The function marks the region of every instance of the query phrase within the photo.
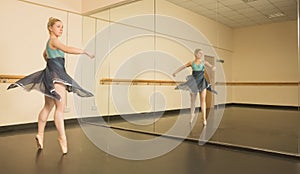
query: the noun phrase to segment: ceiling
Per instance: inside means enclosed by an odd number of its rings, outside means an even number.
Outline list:
[[[182,7],[206,17],[215,20],[219,21],[221,23],[233,28],[250,26],[263,24],[293,20],[297,20],[297,0],[166,0],[168,1]]]

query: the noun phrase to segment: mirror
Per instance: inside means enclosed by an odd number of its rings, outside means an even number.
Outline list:
[[[298,44],[298,111],[300,111],[300,51],[299,47],[300,43],[300,35],[299,37],[300,31],[300,4],[299,0],[297,0],[297,28],[298,36],[297,34]],[[298,134],[297,133],[298,140],[298,157],[300,153],[300,128],[298,125],[298,130],[297,128]]]
[[[148,0],[143,0],[104,10],[83,18],[83,41],[89,49],[96,50],[96,59],[90,66],[83,61],[78,65],[92,67],[87,70],[78,68],[78,77],[91,77],[91,79],[82,79],[88,85],[93,86],[96,96],[90,101],[79,99],[77,105],[83,122],[98,126],[106,126],[111,128],[186,139],[202,144],[207,143],[236,147],[295,156],[299,156],[300,139],[299,122],[300,90],[299,84],[300,74],[298,38],[297,9],[298,3],[294,0],[282,1],[264,0],[250,1],[242,0],[220,1],[187,1],[170,0],[166,1]],[[213,72],[209,67],[205,67],[206,72],[205,76],[215,90],[219,91],[217,95],[207,91],[206,104],[207,125],[203,126],[203,112],[201,112],[199,94],[196,98],[196,118],[190,124],[190,92],[182,90],[175,90],[176,85],[186,81],[185,77],[192,73],[190,68],[184,69],[175,77],[171,76],[179,67],[194,59],[194,51],[197,47],[204,51],[204,60],[217,68]]]

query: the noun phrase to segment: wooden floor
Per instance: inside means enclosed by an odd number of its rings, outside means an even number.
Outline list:
[[[151,174],[155,173],[162,174],[172,174],[176,173],[181,174],[217,174],[221,173],[226,174],[252,174],[256,173],[273,174],[300,174],[300,159],[294,158],[244,150],[222,147],[208,144],[201,146],[194,142],[186,141],[182,143],[172,151],[162,156],[153,159],[140,161],[126,160],[117,158],[106,153],[98,148],[86,137],[79,125],[67,126],[67,131],[69,146],[69,154],[62,156],[57,140],[57,133],[55,129],[48,129],[45,136],[44,150],[38,152],[34,139],[35,131],[31,130],[2,133],[0,139],[0,167],[1,173],[8,174],[28,173],[33,174],[91,174],[121,174],[136,174],[134,173]],[[137,133],[140,138],[154,138],[150,135],[143,134],[132,132],[128,133],[133,136]],[[121,130],[115,130],[121,132]]]

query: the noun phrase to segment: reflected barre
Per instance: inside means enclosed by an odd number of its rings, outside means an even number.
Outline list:
[[[185,81],[162,80],[156,80],[136,79],[120,79],[106,78],[102,78],[100,81],[100,85],[148,85],[167,86],[174,86],[179,84],[180,83],[184,83]],[[221,86],[296,86],[300,85],[300,83],[298,82],[217,82],[212,85]]]
[[[298,82],[216,82],[215,85],[224,86],[224,85],[229,86],[296,86],[300,85],[300,83]]]
[[[0,75],[0,83],[13,83],[22,78],[26,76],[18,75]]]
[[[108,78],[104,78],[100,80],[100,84],[103,85],[146,85],[163,86],[174,86],[180,84],[178,83],[182,83],[185,81],[181,81],[165,80],[154,80],[136,79],[116,79]]]

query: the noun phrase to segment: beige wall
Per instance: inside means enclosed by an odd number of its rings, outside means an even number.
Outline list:
[[[234,41],[234,53],[232,59],[232,80],[235,82],[297,82],[298,76],[298,64],[297,59],[298,55],[297,38],[297,21],[288,21],[290,22],[285,22],[262,25],[237,29],[234,30],[233,43]],[[279,105],[298,106],[298,90],[296,86],[292,87],[286,86],[272,86],[268,87],[260,86],[240,86],[233,88],[233,102],[240,103],[249,103],[262,104]]]
[[[76,13],[82,13],[82,0],[19,0],[22,1],[29,3],[40,5],[47,7],[49,7],[65,11],[68,11]],[[89,0],[85,0],[85,2],[87,1]]]
[[[154,50],[161,52],[170,54],[178,60],[182,64],[173,64],[173,62],[164,63],[169,69],[163,73],[144,72],[134,78],[141,79],[153,79],[162,80],[160,79],[172,80],[171,74],[180,66],[193,59],[193,51],[181,45],[176,42],[172,41],[172,37],[178,37],[178,35],[171,35],[169,39],[163,35],[170,35],[174,28],[165,25],[163,29],[158,27],[156,31],[163,34],[154,40],[153,37],[146,36],[128,40],[113,49],[105,59],[98,71],[96,79],[107,78],[115,78],[115,75],[121,66],[129,60],[131,56],[138,54],[144,51]],[[202,47],[206,50],[213,49],[219,54],[221,59],[225,59],[225,61],[231,61],[232,49],[232,37],[233,33],[232,29],[223,25],[165,1],[156,1],[156,14],[164,16],[169,16],[183,22],[199,31],[203,36],[209,40],[211,46],[204,46],[190,42],[191,47],[195,48]],[[123,109],[122,113],[132,113],[157,111],[163,109],[159,106],[166,105],[163,110],[167,110],[185,108],[189,108],[189,93],[174,90],[174,86],[163,87],[155,86],[130,86],[127,90],[131,106],[135,111]],[[108,11],[104,11],[92,15],[99,18],[98,23],[109,16],[112,23],[116,22],[124,24],[124,19],[141,15],[153,15],[154,10],[153,1],[149,0],[145,1],[140,1],[130,4],[112,9]],[[120,114],[120,110],[113,99],[112,95],[117,95],[111,91],[119,87],[115,86],[99,85],[96,89],[96,98],[98,106],[102,115],[109,115]],[[141,21],[134,23],[125,23],[126,25],[130,25],[132,31],[137,31],[141,28],[145,28],[154,32],[154,25],[143,25]],[[93,19],[89,19],[83,29],[88,37],[94,33],[92,29],[95,25]],[[162,57],[158,57],[151,62],[145,60],[150,66],[153,65],[153,69],[159,69]],[[181,37],[189,39],[195,39],[185,31],[180,31]],[[184,80],[187,73],[181,72],[175,80]],[[151,99],[154,95],[157,95],[155,105]],[[224,71],[231,72],[230,66],[226,66]],[[102,24],[102,28],[98,25],[98,31],[101,31],[106,24]],[[138,69],[136,64],[127,70]],[[111,33],[112,37],[121,33]],[[202,40],[195,40],[195,41],[203,44]],[[230,95],[227,91],[229,100],[231,100]],[[219,103],[224,103],[224,101],[216,101]],[[116,99],[122,100],[120,96]],[[107,43],[98,43],[98,45]],[[196,104],[199,105],[199,99]]]
[[[64,23],[64,33],[61,39],[62,42],[69,45],[81,47],[81,34],[82,27],[81,20],[81,16],[54,9],[23,2],[16,0],[2,0],[0,8],[0,19],[3,21],[11,21],[0,28],[2,35],[0,43],[1,49],[1,55],[0,74],[26,75],[44,68],[46,66],[42,56],[43,51],[48,38],[47,24],[48,18],[52,16],[61,19]],[[19,124],[31,122],[36,122],[38,114],[43,104],[43,97],[40,93],[33,91],[29,93],[24,91],[22,88],[18,88],[8,91],[6,89],[9,84],[2,83],[0,84],[1,96],[0,105],[1,109],[0,116],[0,126],[6,125]],[[67,56],[66,67],[69,73],[73,75],[78,56]],[[73,108],[72,95],[69,93],[67,107],[71,111],[65,114],[65,118],[72,118],[76,117],[72,108]],[[52,114],[51,113],[50,120],[53,119]]]
[[[236,81],[264,81],[268,82],[277,81],[286,82],[293,81],[297,81],[297,44],[297,21],[276,23],[244,28],[234,30],[234,49],[233,60],[234,58],[233,67],[233,79]]]
[[[52,1],[46,0],[19,0],[21,1],[34,4],[41,5],[47,7],[49,7],[64,11],[67,11],[79,14],[90,14],[97,11],[105,9],[109,7],[113,7],[113,6],[125,4],[136,0],[50,0]]]
[[[125,4],[129,2],[133,1],[135,0],[82,0],[82,7],[81,12],[84,14],[90,14],[91,12],[95,12],[99,10],[105,9],[110,6],[113,6],[121,4]]]

